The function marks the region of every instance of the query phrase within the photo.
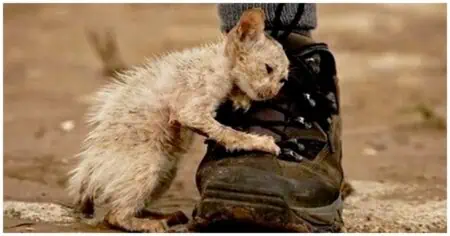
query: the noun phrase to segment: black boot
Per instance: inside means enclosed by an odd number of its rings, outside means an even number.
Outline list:
[[[209,140],[207,152],[196,173],[196,180],[201,199],[193,212],[194,224],[197,230],[228,232],[284,231],[305,232],[339,232],[343,224],[341,213],[343,204],[340,189],[343,183],[341,128],[339,105],[339,95],[334,57],[325,44],[314,43],[310,38],[299,34],[291,33],[283,40],[279,40],[283,45],[291,62],[290,78],[279,95],[271,101],[254,103],[248,112],[234,111],[229,103],[222,105],[218,112],[217,120],[236,129],[252,132],[270,134],[276,137],[283,153],[277,157],[270,154],[258,152],[226,152],[224,148]]]

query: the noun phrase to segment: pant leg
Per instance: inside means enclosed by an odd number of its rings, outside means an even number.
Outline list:
[[[222,3],[224,4],[217,4],[218,14],[221,24],[221,30],[225,32],[229,31],[238,21],[243,11],[244,11],[250,8],[260,7],[264,10],[266,17],[266,30],[271,30],[275,25],[275,14],[278,4],[279,3]],[[309,35],[311,31],[315,29],[317,25],[316,8],[316,4],[310,3],[286,3],[281,13],[280,22],[282,27],[290,25],[298,9],[299,5],[304,5],[304,10],[300,19],[294,27],[293,32]]]

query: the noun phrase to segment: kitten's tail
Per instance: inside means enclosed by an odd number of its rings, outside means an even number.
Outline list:
[[[103,75],[117,79],[122,79],[117,75],[129,68],[123,60],[117,45],[116,37],[112,30],[108,30],[102,31],[102,32],[90,30],[86,31],[88,42],[93,48],[99,58],[100,58],[103,65]]]

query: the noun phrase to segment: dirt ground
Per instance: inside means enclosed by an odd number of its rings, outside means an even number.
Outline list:
[[[345,173],[355,185],[356,194],[349,198],[344,215],[350,231],[379,232],[446,232],[446,70],[446,4],[403,5],[399,4],[377,5],[319,4],[319,26],[313,37],[329,44],[336,56],[341,83]],[[80,142],[88,131],[83,122],[83,116],[87,106],[82,99],[107,81],[101,75],[101,64],[86,41],[85,28],[103,29],[110,27],[116,32],[122,53],[128,64],[141,63],[147,55],[194,46],[215,39],[219,34],[215,6],[199,4],[175,5],[64,4],[22,5],[4,4],[4,201],[70,203],[64,189],[67,172],[73,165],[72,157],[79,149]],[[181,208],[188,214],[198,196],[194,183],[194,172],[205,148],[199,143],[185,160],[177,179],[162,201],[155,207],[168,210]],[[18,215],[10,214],[5,210],[4,231],[13,232],[109,231],[105,228],[76,224],[67,225],[45,222],[37,223]],[[62,129],[69,124],[69,130]]]

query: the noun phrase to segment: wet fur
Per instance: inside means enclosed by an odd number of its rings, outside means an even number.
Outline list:
[[[94,205],[102,205],[108,210],[105,219],[108,223],[129,231],[157,232],[168,227],[163,221],[135,218],[141,210],[158,199],[170,186],[176,174],[180,157],[191,147],[194,130],[204,134],[222,144],[228,149],[259,150],[279,154],[279,148],[275,143],[273,137],[240,132],[217,122],[214,118],[216,108],[227,99],[233,100],[236,108],[248,108],[251,100],[264,100],[272,98],[278,93],[287,77],[289,62],[280,44],[264,34],[264,16],[260,8],[244,12],[238,25],[227,35],[216,43],[169,54],[152,60],[142,66],[136,67],[116,75],[118,79],[98,91],[92,100],[92,104],[88,113],[88,123],[92,129],[82,144],[82,150],[79,155],[80,163],[70,174],[68,190],[79,210],[92,215]],[[265,64],[269,65],[273,70],[269,73]]]

